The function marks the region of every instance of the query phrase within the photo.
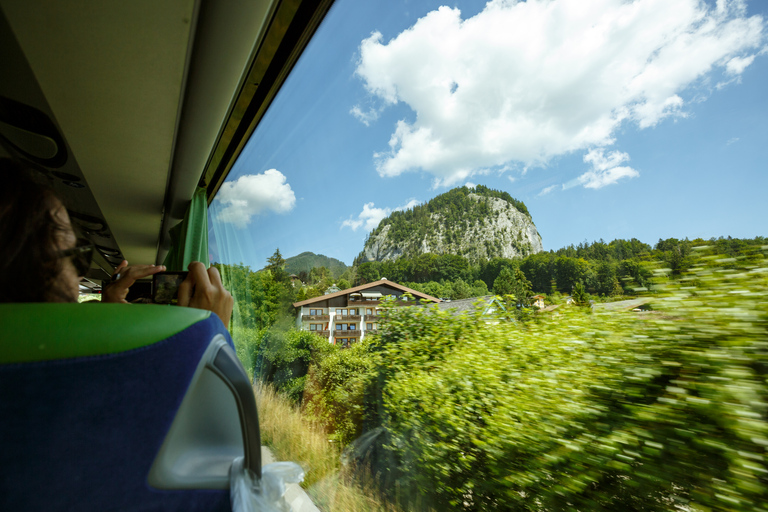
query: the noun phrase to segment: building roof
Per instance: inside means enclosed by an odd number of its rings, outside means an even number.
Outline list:
[[[486,308],[491,301],[492,296],[486,296],[482,297],[477,297],[464,299],[460,299],[444,301],[438,305],[438,308],[442,310],[453,310],[454,314],[460,314],[467,311],[473,311],[475,308],[475,304],[481,303],[483,308]]]
[[[293,307],[299,307],[330,299],[341,296],[358,292],[378,286],[383,285],[389,286],[405,293],[409,293],[417,299],[423,299],[437,303],[441,302],[439,299],[407,287],[386,279],[381,280],[350,288],[333,293],[309,299],[299,302],[293,303]]]
[[[638,298],[626,300],[595,304],[595,309],[610,310],[630,310],[644,305],[652,301],[652,297],[638,297]]]
[[[507,310],[504,304],[497,296],[489,295],[484,296],[462,299],[444,301],[437,305],[438,309],[445,311],[449,311],[452,315],[457,316],[472,312],[480,308],[483,315],[487,315],[496,310]]]

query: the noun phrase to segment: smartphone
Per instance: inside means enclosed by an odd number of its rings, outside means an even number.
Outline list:
[[[161,272],[153,275],[153,289],[152,297],[154,303],[163,304],[171,304],[176,305],[178,301],[178,290],[179,286],[187,276],[188,272]]]

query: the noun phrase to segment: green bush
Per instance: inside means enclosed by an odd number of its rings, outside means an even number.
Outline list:
[[[237,355],[244,367],[250,379],[253,380],[254,376],[254,370],[260,345],[266,329],[261,329],[251,328],[233,325],[231,331],[232,338],[235,345]]]
[[[699,258],[685,277],[658,290],[653,313],[601,312],[586,314],[577,308],[563,309],[559,315],[526,324],[487,321],[477,315],[458,318],[420,308],[391,309],[381,340],[378,378],[369,380],[368,396],[376,398],[364,413],[385,428],[386,471],[395,476],[398,492],[421,498],[441,510],[667,510],[686,505],[689,510],[766,510],[768,501],[768,465],[765,460],[768,443],[768,268]]]
[[[232,334],[238,357],[252,380],[258,380],[265,383],[272,383],[274,387],[296,403],[301,402],[309,365],[313,358],[321,358],[321,355],[329,350],[327,341],[317,336],[313,333],[277,325],[267,329],[259,329],[243,327],[233,327]]]
[[[321,424],[334,440],[344,446],[362,434],[364,411],[364,393],[374,374],[376,356],[371,351],[371,344],[365,340],[354,344],[346,350],[326,343],[327,348],[315,358],[310,368],[304,392],[303,411],[308,418]]]

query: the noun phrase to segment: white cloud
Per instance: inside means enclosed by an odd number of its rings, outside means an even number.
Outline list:
[[[350,111],[351,114],[367,126],[370,126],[370,123],[376,121],[379,116],[379,112],[372,108],[371,108],[366,112],[361,109],[358,105],[355,105]]]
[[[729,145],[728,146],[734,143],[739,141],[741,139],[738,137],[734,137],[730,139],[725,143],[727,144],[725,145]]]
[[[419,205],[421,203],[417,200],[412,198],[407,203],[402,206],[397,207],[393,210],[398,211],[402,211],[407,210]]]
[[[739,75],[754,61],[755,55],[751,55],[744,58],[739,57],[735,57],[729,60],[726,65],[726,72],[730,75]]]
[[[459,184],[480,171],[515,162],[526,168],[544,165],[554,156],[612,144],[621,123],[633,123],[641,129],[652,126],[666,118],[685,116],[685,89],[708,78],[714,70],[737,76],[751,63],[764,41],[764,21],[760,16],[745,17],[744,3],[738,0],[718,0],[716,7],[699,0],[589,0],[527,0],[492,0],[474,17],[463,19],[459,10],[441,6],[386,43],[378,31],[361,42],[357,73],[367,89],[384,107],[402,102],[415,112],[414,121],[398,120],[389,142],[389,148],[373,154],[380,176],[395,176],[418,169],[435,175],[435,186]]]
[[[244,175],[232,182],[225,182],[215,197],[223,206],[217,217],[219,221],[231,223],[237,227],[242,228],[249,224],[253,216],[257,215],[265,211],[272,211],[278,213],[285,213],[292,210],[296,201],[294,193],[283,174],[275,169],[270,169],[261,174]]]
[[[466,182],[464,186],[470,189],[474,189],[476,186],[476,184],[471,182]]]
[[[406,204],[393,208],[376,208],[373,202],[364,204],[363,209],[356,218],[351,217],[341,223],[341,227],[348,227],[355,231],[363,227],[367,232],[375,229],[382,220],[394,211],[403,211],[415,207],[421,203],[415,199],[410,199]]]
[[[548,194],[554,190],[559,186],[557,185],[551,185],[553,186],[549,186],[541,190],[538,196],[543,196]]]
[[[342,227],[350,227],[353,231],[357,231],[360,227],[364,227],[367,232],[377,227],[380,221],[390,214],[392,210],[388,208],[375,208],[373,202],[365,204],[361,213],[358,215],[357,219],[350,218],[342,223]]]
[[[616,183],[619,179],[626,178],[633,178],[640,175],[637,171],[629,167],[618,165],[629,160],[629,155],[626,153],[614,151],[606,155],[603,149],[592,149],[583,158],[584,162],[591,164],[592,168],[591,170],[581,175],[577,180],[586,188],[591,188],[598,189],[608,185]]]

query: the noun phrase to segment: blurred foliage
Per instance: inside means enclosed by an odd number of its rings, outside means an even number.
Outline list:
[[[375,358],[370,349],[370,343],[367,339],[353,344],[347,350],[325,342],[327,349],[320,353],[310,368],[304,392],[303,411],[307,418],[322,425],[330,435],[330,438],[344,446],[360,436],[362,432],[364,413],[364,394],[374,374]]]
[[[359,353],[377,362],[375,377],[362,362],[356,379],[369,382],[364,399],[356,391],[331,415],[360,413],[347,402],[360,399],[366,431],[382,430],[376,441],[382,449],[367,459],[385,486],[421,498],[441,510],[666,510],[687,506],[688,510],[763,510],[768,508],[768,465],[765,460],[768,443],[768,269],[760,251],[733,259],[691,249],[690,269],[676,278],[673,268],[658,269],[651,285],[655,288],[654,313],[606,311],[587,314],[581,308],[564,308],[556,315],[537,315],[537,321],[524,324],[494,321],[477,313],[460,317],[430,308],[392,308],[378,341]],[[343,389],[344,381],[331,386]]]
[[[233,328],[238,354],[252,376],[274,385],[301,405],[305,417],[322,426],[332,440],[348,446],[347,464],[370,470],[383,491],[400,503],[426,503],[438,510],[736,510],[768,510],[768,265],[765,246],[733,240],[696,243],[671,239],[660,243],[639,259],[614,259],[603,251],[603,259],[589,260],[577,254],[541,254],[519,262],[494,261],[492,265],[504,278],[494,288],[512,287],[505,304],[517,301],[518,288],[534,287],[540,282],[556,290],[571,280],[576,301],[587,302],[590,278],[615,288],[620,279],[653,294],[650,313],[560,307],[553,313],[537,313],[527,322],[501,311],[498,316],[482,315],[482,307],[460,317],[433,307],[386,307],[379,335],[342,350],[313,334],[288,328],[289,323]],[[246,284],[269,290],[271,273],[244,275]],[[555,270],[556,282],[531,273],[538,265]],[[432,281],[431,286],[454,285]]]

